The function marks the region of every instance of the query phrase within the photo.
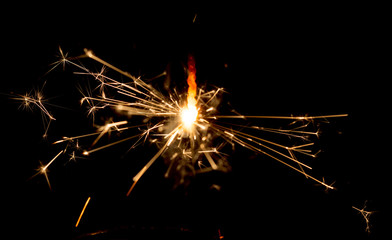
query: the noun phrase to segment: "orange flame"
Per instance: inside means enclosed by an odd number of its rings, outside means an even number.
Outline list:
[[[188,58],[188,75],[187,82],[189,87],[188,88],[187,105],[182,109],[181,114],[181,118],[183,126],[187,131],[192,131],[194,124],[195,121],[197,120],[198,112],[196,105],[197,102],[196,97],[197,84],[196,83],[196,73],[195,62],[193,56],[189,55]]]
[[[188,89],[188,93],[187,100],[188,108],[191,106],[195,107],[196,105],[196,91],[197,87],[196,80],[196,74],[195,61],[192,55],[189,55],[188,58],[188,75],[187,82],[189,87]]]

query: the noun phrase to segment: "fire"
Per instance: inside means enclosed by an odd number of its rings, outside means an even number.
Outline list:
[[[188,88],[187,105],[182,110],[181,115],[181,119],[184,127],[189,131],[192,127],[194,122],[197,120],[198,112],[196,105],[197,102],[196,97],[196,91],[197,87],[196,80],[196,74],[195,61],[192,55],[188,55],[188,75],[187,82],[189,87]]]
[[[191,106],[196,106],[196,91],[197,87],[196,80],[196,74],[195,61],[192,55],[189,55],[188,60],[188,75],[187,82],[189,87],[188,90],[188,95],[187,99],[188,107]]]

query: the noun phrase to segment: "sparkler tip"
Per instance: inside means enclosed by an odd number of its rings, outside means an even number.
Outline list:
[[[194,123],[197,119],[198,113],[196,106],[188,104],[188,107],[184,108],[181,113],[181,120],[183,125],[187,130],[191,130]]]

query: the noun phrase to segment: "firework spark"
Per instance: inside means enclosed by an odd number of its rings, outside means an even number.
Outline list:
[[[91,50],[85,50],[85,54],[76,58],[69,59],[60,49],[61,58],[54,66],[70,64],[82,71],[74,73],[91,76],[97,83],[99,90],[99,95],[86,94],[82,98],[80,103],[89,105],[89,114],[93,114],[97,111],[108,108],[114,110],[119,116],[126,117],[139,116],[143,118],[140,124],[133,124],[128,120],[115,121],[109,120],[105,125],[97,127],[97,132],[71,137],[64,137],[53,144],[66,143],[66,147],[44,167],[45,171],[41,171],[49,182],[46,169],[61,153],[65,153],[70,145],[76,141],[85,138],[95,137],[90,146],[82,151],[83,155],[87,155],[127,141],[134,141],[131,149],[147,139],[158,146],[158,151],[133,178],[133,183],[127,193],[128,196],[145,172],[152,166],[157,159],[163,157],[168,166],[165,177],[173,176],[179,180],[179,184],[185,183],[187,177],[199,173],[214,170],[227,171],[229,167],[227,160],[227,155],[224,151],[226,145],[239,145],[258,153],[263,154],[300,173],[309,179],[313,180],[329,189],[333,189],[332,185],[326,184],[323,177],[321,181],[304,171],[312,169],[309,165],[300,161],[298,155],[315,158],[317,153],[310,149],[314,144],[309,138],[313,136],[318,137],[319,131],[308,130],[311,123],[319,119],[342,117],[348,116],[343,114],[316,116],[246,116],[238,114],[234,115],[220,115],[218,109],[223,88],[219,88],[208,91],[203,88],[198,88],[196,82],[196,69],[194,56],[188,55],[188,92],[179,94],[176,90],[164,94],[142,80],[118,68],[96,56]],[[118,73],[130,79],[130,83],[121,82],[104,74],[104,71],[96,73],[73,61],[82,58],[89,58]],[[247,121],[251,119],[276,119],[291,122],[289,129],[262,127],[239,123],[234,121]],[[131,129],[141,130],[138,134],[129,136],[107,144],[99,145],[100,140],[103,136],[112,132],[125,132]],[[278,143],[261,136],[263,132],[266,136],[279,135],[301,140],[301,144],[291,145]],[[51,116],[39,102],[26,99],[38,105],[45,114]],[[114,92],[116,97],[109,97],[108,91]],[[75,149],[71,154],[71,158],[75,159]]]
[[[48,168],[60,155],[64,153],[64,150],[62,150],[45,165],[42,165],[42,162],[39,169],[37,169],[38,172],[34,175],[30,178],[32,178],[38,175],[39,174],[43,174],[45,176],[49,189],[53,189],[51,187],[50,181],[48,175]]]
[[[42,117],[42,121],[44,126],[44,132],[43,137],[46,138],[51,121],[52,121],[56,120],[52,114],[50,112],[45,105],[47,105],[47,99],[45,99],[43,93],[43,89],[46,83],[46,81],[41,88],[37,90],[31,91],[30,92],[23,95],[19,95],[13,96],[10,98],[17,101],[20,101],[21,103],[20,107],[24,109],[33,110],[34,107],[38,108],[40,111]]]
[[[86,209],[91,199],[91,197],[88,197],[82,210],[77,221],[75,225],[75,227],[78,227],[82,217],[83,216]]]
[[[371,211],[365,210],[367,207],[367,202],[366,200],[362,209],[360,209],[354,206],[352,206],[353,209],[357,211],[361,214],[365,221],[366,225],[365,231],[369,233],[370,233],[370,216],[376,211]]]

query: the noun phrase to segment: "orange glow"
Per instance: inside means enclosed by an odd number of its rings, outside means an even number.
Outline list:
[[[181,116],[184,127],[188,130],[192,128],[193,124],[197,119],[198,113],[198,111],[196,107],[197,100],[196,99],[196,92],[197,88],[196,79],[196,74],[195,61],[192,55],[188,55],[188,75],[187,82],[189,87],[188,88],[187,104],[186,106],[182,111]]]
[[[187,99],[188,109],[189,107],[190,106],[195,106],[196,104],[196,91],[197,87],[196,80],[196,74],[195,61],[192,55],[189,55],[188,58],[188,75],[187,82],[189,87],[188,90],[188,95]]]

